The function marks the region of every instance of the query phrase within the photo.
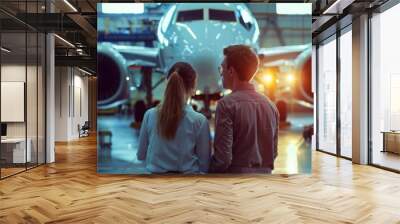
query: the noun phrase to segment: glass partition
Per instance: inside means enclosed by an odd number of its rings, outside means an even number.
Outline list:
[[[2,168],[2,178],[26,170],[26,162],[31,162],[31,151],[27,147],[26,102],[26,96],[27,84],[26,86],[27,71],[26,60],[27,62],[26,32],[2,32],[1,37],[2,52],[1,63],[1,117],[2,127],[1,154],[3,163]]]
[[[39,164],[45,163],[45,63],[46,56],[45,47],[46,42],[44,34],[32,27],[15,18],[22,18],[27,13],[43,13],[44,1],[0,1],[0,7],[3,9],[12,10],[15,14],[6,14],[0,11],[0,45],[1,49],[0,66],[0,89],[1,95],[0,99],[1,103],[0,108],[1,113],[0,117],[1,125],[0,163],[0,177],[1,179],[37,166]]]

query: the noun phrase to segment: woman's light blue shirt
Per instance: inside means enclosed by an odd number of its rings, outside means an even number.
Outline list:
[[[208,171],[211,154],[209,123],[205,116],[193,110],[191,106],[186,105],[184,109],[185,111],[184,116],[180,122],[174,139],[166,140],[158,134],[157,125],[158,112],[156,108],[149,109],[144,116],[140,132],[137,156],[138,160],[145,160],[147,170],[153,173],[164,173],[168,171],[186,173],[207,173]]]

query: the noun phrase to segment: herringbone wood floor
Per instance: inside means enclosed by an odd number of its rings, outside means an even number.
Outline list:
[[[40,167],[7,179],[0,181],[0,223],[173,223],[383,223],[400,223],[400,175],[367,166],[352,165],[351,162],[318,152],[313,152],[313,175],[286,175],[186,176],[156,176],[98,175],[96,171],[96,139],[92,137],[80,141],[57,145],[56,163]]]

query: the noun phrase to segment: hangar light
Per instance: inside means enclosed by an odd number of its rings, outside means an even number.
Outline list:
[[[144,13],[144,4],[142,3],[102,3],[101,7],[102,9],[102,13],[109,14],[140,14]]]
[[[268,85],[272,83],[274,79],[273,75],[271,73],[267,73],[263,75],[262,78],[265,83],[266,84]]]
[[[276,10],[277,14],[296,15],[311,15],[312,9],[312,4],[310,3],[277,3],[276,6]]]
[[[286,78],[288,83],[292,84],[295,80],[294,75],[290,73],[289,73]]]

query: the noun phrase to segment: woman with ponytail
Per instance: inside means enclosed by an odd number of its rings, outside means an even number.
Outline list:
[[[183,62],[178,62],[172,66],[167,75],[167,83],[164,98],[158,106],[147,111],[144,116],[139,138],[139,145],[137,155],[138,160],[145,160],[147,170],[152,173],[178,172],[181,173],[207,173],[211,156],[210,145],[210,134],[208,121],[202,114],[195,112],[188,102],[196,88],[196,73],[190,64]]]

